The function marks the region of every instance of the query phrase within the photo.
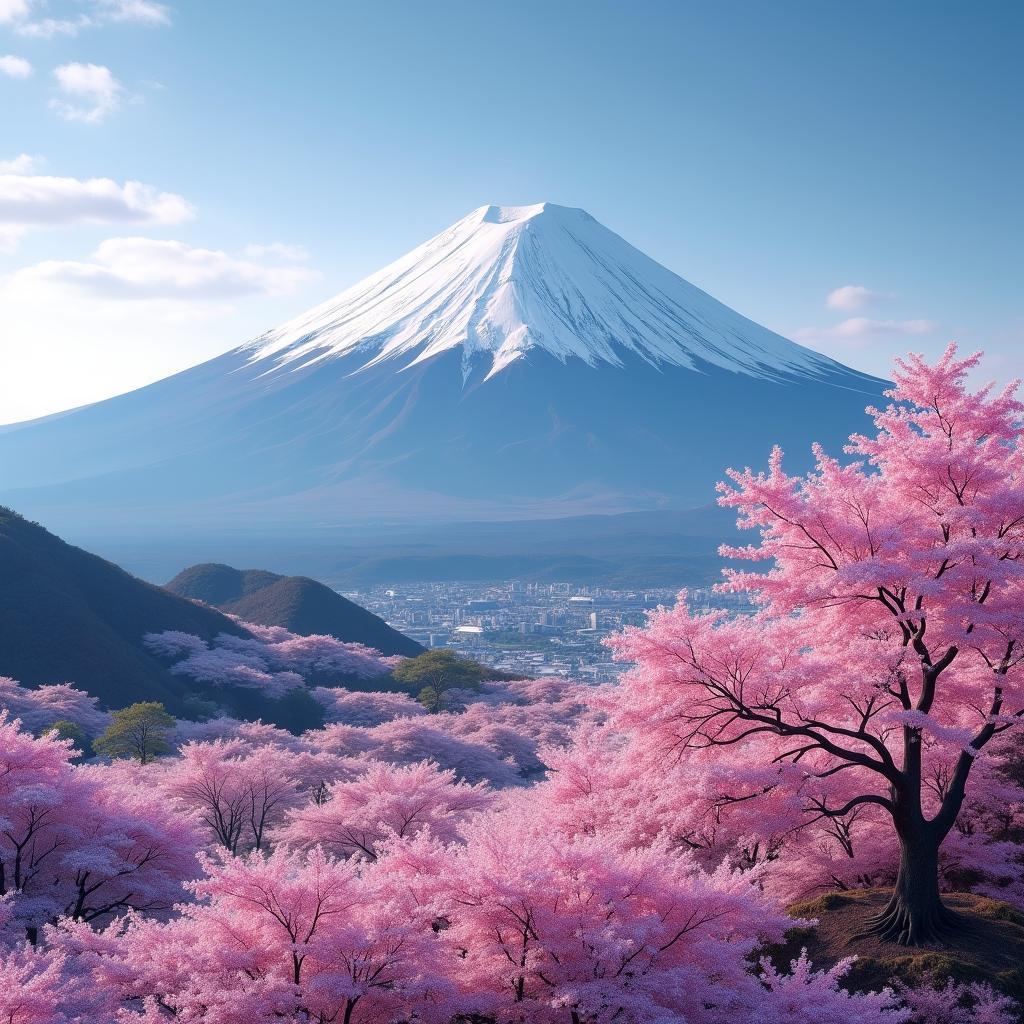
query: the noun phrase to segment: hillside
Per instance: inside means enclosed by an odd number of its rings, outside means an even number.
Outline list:
[[[7,508],[0,508],[0,673],[28,685],[72,681],[98,698],[104,707],[115,708],[140,700],[160,700],[174,713],[182,712],[183,683],[144,650],[140,639],[150,631],[179,630],[209,639],[222,632],[245,636],[244,630],[220,612],[204,607],[134,577],[117,566],[66,542]]]
[[[945,904],[964,917],[965,927],[942,944],[913,948],[883,942],[874,937],[861,935],[866,918],[884,908],[889,892],[875,889],[828,893],[788,908],[793,917],[818,922],[810,927],[793,929],[784,945],[769,949],[770,956],[780,966],[786,965],[805,948],[815,966],[830,967],[847,957],[856,957],[844,984],[853,991],[876,991],[896,979],[912,987],[920,987],[935,978],[951,978],[964,983],[983,982],[1016,999],[1024,1000],[1024,916],[1015,905],[972,893],[944,893]],[[983,1020],[966,1016],[944,1018],[948,1020]]]
[[[415,656],[423,651],[422,646],[391,627],[379,617],[345,598],[327,586],[307,577],[279,575],[261,570],[239,570],[226,565],[208,563],[188,567],[166,584],[166,589],[182,597],[201,600],[223,611],[261,625],[279,625],[301,635],[328,634],[346,642],[358,642],[388,655]]]

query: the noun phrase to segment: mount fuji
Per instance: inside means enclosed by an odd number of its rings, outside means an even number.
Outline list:
[[[863,407],[878,398],[884,384],[779,336],[736,313],[634,248],[581,210],[547,204],[480,208],[390,265],[316,308],[219,357],[131,393],[41,420],[0,428],[0,500],[61,529],[152,530],[240,527],[265,532],[369,523],[524,519],[690,507],[708,503],[726,465],[764,464],[771,444],[781,443],[801,467],[814,440],[834,447],[863,423]]]

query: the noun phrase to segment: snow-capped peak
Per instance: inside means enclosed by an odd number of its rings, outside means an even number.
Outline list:
[[[510,223],[524,220],[541,215],[547,208],[562,209],[547,203],[541,203],[525,206],[488,206],[482,207],[469,216],[480,214],[480,220],[492,223]]]
[[[364,367],[394,360],[396,371],[420,363],[448,350],[461,346],[464,368],[488,356],[487,378],[539,348],[561,360],[580,359],[591,365],[621,365],[627,353],[657,364],[670,364],[695,369],[708,363],[751,376],[819,375],[835,368],[836,364],[744,318],[628,244],[582,210],[543,202],[533,206],[482,206],[403,257],[325,303],[244,346],[252,360],[271,360],[275,366],[297,368],[338,356],[365,352]]]

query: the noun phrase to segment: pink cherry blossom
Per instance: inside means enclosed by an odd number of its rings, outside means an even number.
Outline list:
[[[432,762],[424,761],[404,767],[383,763],[369,763],[357,777],[330,786],[324,800],[289,810],[286,822],[273,834],[276,842],[307,849],[319,846],[335,856],[357,855],[376,860],[380,845],[390,837],[410,838],[425,830],[445,842],[458,839],[460,825],[473,813],[489,806],[491,799],[483,783],[473,786],[456,780],[454,770],[441,771]]]
[[[683,594],[675,608],[659,610],[645,629],[629,629],[611,641],[619,657],[635,664],[608,705],[619,726],[649,734],[663,754],[701,772],[716,760],[730,765],[735,782],[747,771],[766,772],[755,791],[722,792],[723,798],[750,800],[785,787],[799,793],[808,827],[847,822],[868,810],[889,819],[901,856],[892,903],[875,927],[885,936],[916,945],[955,923],[939,899],[939,847],[958,819],[979,753],[1024,712],[1024,451],[1020,405],[1012,391],[970,393],[964,380],[978,358],[958,360],[952,347],[934,367],[915,356],[899,364],[891,406],[875,413],[877,436],[852,438],[848,452],[862,459],[844,464],[816,448],[816,470],[804,477],[787,476],[777,449],[766,473],[732,471],[720,503],[738,510],[740,526],[760,531],[759,545],[723,549],[730,557],[767,563],[767,572],[727,571],[725,588],[750,595],[759,604],[755,614],[690,613]],[[941,793],[926,790],[936,772],[948,774]]]

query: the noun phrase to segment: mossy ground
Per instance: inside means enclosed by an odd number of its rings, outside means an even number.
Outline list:
[[[806,946],[810,960],[817,968],[828,967],[851,955],[858,957],[843,985],[854,991],[878,990],[896,978],[911,986],[952,978],[959,982],[985,981],[1024,1004],[1024,915],[1009,904],[973,894],[949,893],[943,895],[944,903],[964,917],[964,929],[951,940],[941,945],[909,949],[871,937],[855,938],[863,930],[866,919],[881,911],[889,898],[888,890],[834,892],[791,906],[790,913],[797,918],[818,920],[817,926],[792,929],[784,945],[771,948],[769,955],[779,966],[786,966]]]

